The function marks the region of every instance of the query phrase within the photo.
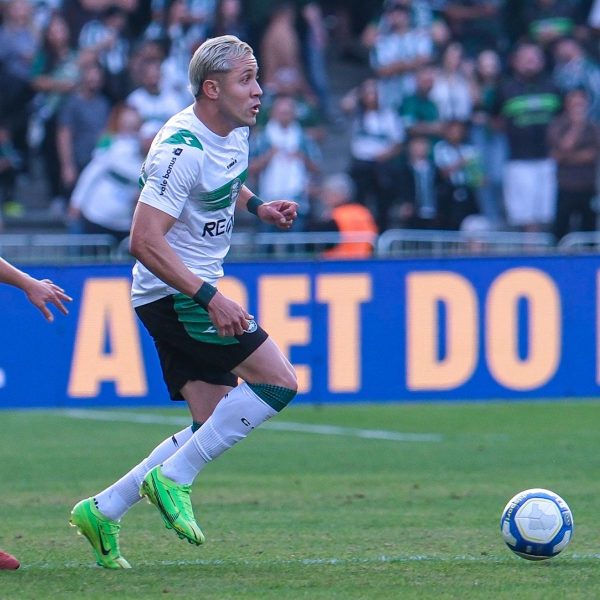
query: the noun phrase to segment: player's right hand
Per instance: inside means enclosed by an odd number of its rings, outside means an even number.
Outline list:
[[[24,288],[24,290],[30,302],[40,310],[46,319],[50,322],[54,321],[54,316],[47,305],[52,304],[64,315],[68,315],[68,310],[63,302],[71,302],[72,298],[66,294],[64,290],[50,280],[46,279],[42,280],[31,278]]]
[[[208,305],[208,313],[211,320],[217,330],[219,336],[226,337],[232,337],[236,335],[242,335],[246,330],[248,326],[248,320],[255,318],[239,305],[219,292],[217,292]]]

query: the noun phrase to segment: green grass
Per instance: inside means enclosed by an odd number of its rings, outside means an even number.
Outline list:
[[[330,435],[262,428],[207,468],[196,481],[193,494],[196,513],[208,540],[200,549],[183,542],[163,527],[156,510],[143,501],[123,519],[121,549],[134,568],[130,571],[111,572],[95,567],[88,543],[66,524],[73,503],[102,489],[148,453],[159,441],[180,427],[172,424],[139,424],[126,421],[134,411],[117,413],[117,421],[76,419],[59,412],[0,412],[0,546],[18,556],[23,564],[18,572],[0,572],[0,599],[127,598],[279,599],[502,598],[535,599],[596,598],[600,581],[600,498],[599,403],[566,401],[548,403],[371,405],[324,407],[290,407],[274,421],[440,435],[440,441],[412,442],[361,438],[350,434]],[[528,487],[547,487],[561,494],[570,505],[577,525],[573,542],[558,558],[533,564],[516,557],[505,547],[499,532],[500,512],[511,495]],[[134,412],[172,419],[186,414],[178,410]]]

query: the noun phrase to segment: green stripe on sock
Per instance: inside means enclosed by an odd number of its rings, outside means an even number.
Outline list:
[[[192,432],[196,432],[203,424],[202,422],[193,421],[192,426],[191,425]]]
[[[297,392],[291,389],[269,384],[248,384],[248,385],[256,395],[275,410],[279,412],[288,405],[295,396]]]

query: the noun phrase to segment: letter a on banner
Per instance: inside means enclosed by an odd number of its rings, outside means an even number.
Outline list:
[[[147,394],[147,384],[136,318],[130,302],[130,281],[126,278],[108,278],[96,279],[92,278],[86,281],[83,292],[68,390],[69,397],[93,397],[99,395],[101,382],[113,382],[119,396],[143,396]]]

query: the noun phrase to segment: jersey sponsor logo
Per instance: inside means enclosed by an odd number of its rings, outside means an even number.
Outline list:
[[[162,180],[160,190],[160,196],[164,196],[167,186],[169,177],[170,177],[173,168],[177,159],[176,157],[173,157],[170,162],[165,172],[162,176]]]
[[[178,147],[173,150],[173,154],[176,156],[180,156],[182,154],[183,150],[183,148]]]
[[[215,327],[211,325],[201,332],[203,333],[216,334],[217,332],[217,331]]]
[[[203,228],[202,237],[215,237],[226,234],[230,233],[233,227],[234,221],[234,217],[232,216],[228,218],[221,219],[214,221],[210,221],[205,223]]]
[[[236,158],[232,158],[231,162],[226,166],[227,170],[228,170],[236,164],[237,164],[237,160]]]

